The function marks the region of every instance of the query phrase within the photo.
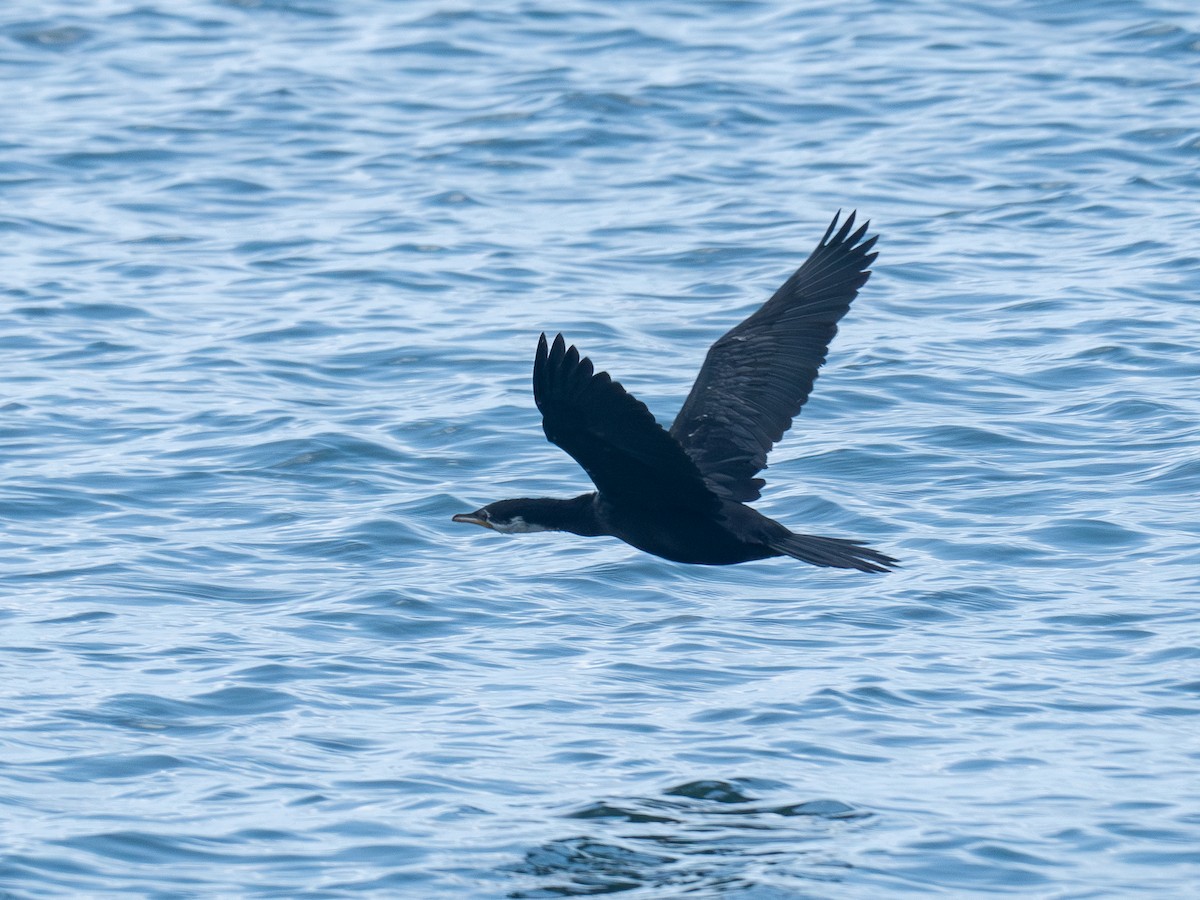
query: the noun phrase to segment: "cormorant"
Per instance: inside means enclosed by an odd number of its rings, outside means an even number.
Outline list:
[[[558,334],[550,344],[542,333],[533,368],[533,391],[546,437],[576,459],[598,489],[571,499],[532,498],[504,500],[452,518],[505,533],[564,531],[587,536],[610,535],[654,555],[684,563],[723,565],[785,555],[816,565],[883,573],[898,561],[855,540],[797,534],[745,504],[758,498],[765,481],[754,476],[766,466],[767,453],[789,427],[808,397],[838,323],[869,276],[877,235],[863,241],[870,222],[853,231],[854,211],[839,228],[837,214],[812,254],[763,306],[713,344],[687,398],[669,431],[660,426],[645,406]]]

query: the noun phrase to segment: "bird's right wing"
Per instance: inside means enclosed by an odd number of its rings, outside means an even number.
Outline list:
[[[547,438],[574,458],[586,471],[601,494],[613,500],[641,506],[711,513],[719,509],[720,501],[709,488],[693,460],[657,422],[647,408],[605,372],[595,372],[590,359],[582,358],[574,346],[567,347],[560,333],[549,346],[544,333],[538,344],[533,373],[533,390],[536,403],[543,416],[543,427]]]
[[[852,212],[839,229],[836,215],[815,251],[762,307],[719,339],[711,348],[688,397],[669,432],[685,448],[716,493],[735,501],[757,500],[763,480],[754,476],[765,467],[768,451],[784,435],[808,397],[839,321],[870,274],[868,267],[878,254],[869,252],[877,238],[862,241],[869,223],[852,232],[856,214]]]

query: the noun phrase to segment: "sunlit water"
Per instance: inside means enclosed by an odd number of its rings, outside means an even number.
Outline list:
[[[57,1],[0,8],[1,391],[0,892],[10,896],[547,897],[615,892],[631,897],[872,898],[886,895],[1187,896],[1200,880],[1200,453],[1200,17],[1185,2],[683,2]],[[449,523],[450,515],[502,497],[581,492],[586,476],[542,436],[528,381],[537,333],[561,330],[669,422],[712,340],[758,305],[806,255],[837,208],[857,208],[881,235],[876,272],[847,318],[808,408],[774,455],[761,509],[801,531],[864,538],[905,564],[882,578],[776,560],[722,569],[672,565],[610,540],[548,535],[508,538]]]

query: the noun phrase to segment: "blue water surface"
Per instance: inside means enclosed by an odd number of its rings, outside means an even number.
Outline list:
[[[904,2],[429,0],[53,0],[0,6],[0,462],[0,892],[7,896],[544,898],[570,896],[793,898],[1190,896],[1200,882],[1200,19],[1194,4],[1167,0]],[[508,538],[449,523],[451,515],[506,496],[580,493],[587,477],[542,435],[528,380],[538,332],[561,330],[669,423],[713,339],[758,306],[807,254],[839,207],[871,218],[881,254],[802,416],[774,454],[761,509],[799,531],[865,539],[905,564],[882,578],[779,559],[723,569],[674,565],[610,540],[547,534]]]

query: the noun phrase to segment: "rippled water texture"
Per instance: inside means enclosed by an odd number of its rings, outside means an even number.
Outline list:
[[[1197,590],[1200,399],[1200,15],[1186,2],[602,2],[57,1],[0,6],[0,346],[0,522],[0,893],[16,896],[535,898],[612,893],[633,897],[1188,896],[1200,880],[1200,616]],[[587,478],[543,437],[528,383],[537,333],[561,330],[669,422],[712,340],[758,305],[805,256],[836,209],[859,209],[881,236],[875,274],[847,318],[809,406],[775,454],[760,509],[802,531],[866,539],[905,564],[882,578],[776,560],[722,569],[676,566],[610,540],[547,534],[509,538],[449,523],[450,515],[505,496],[578,493]]]

